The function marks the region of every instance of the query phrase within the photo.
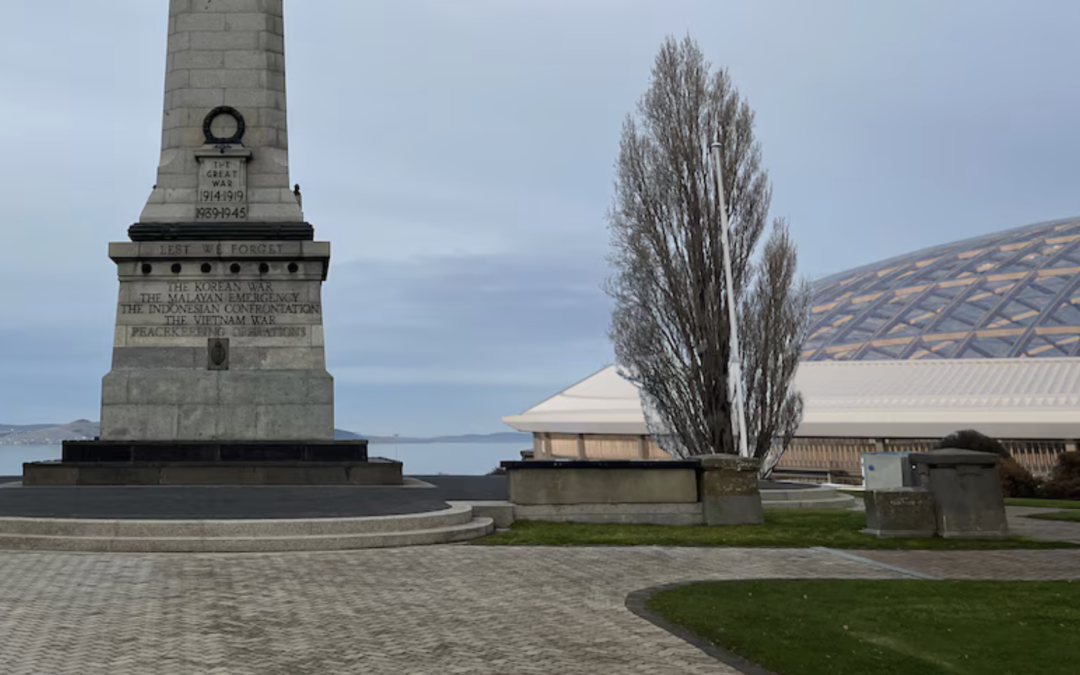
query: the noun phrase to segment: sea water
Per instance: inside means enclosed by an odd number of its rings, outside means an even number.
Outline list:
[[[464,475],[483,475],[495,468],[504,460],[520,460],[520,451],[530,449],[527,442],[487,443],[373,444],[369,446],[369,456],[395,459],[404,463],[404,470],[407,475],[433,475],[437,474]],[[60,445],[0,445],[0,476],[20,476],[23,462],[58,460],[61,455]]]

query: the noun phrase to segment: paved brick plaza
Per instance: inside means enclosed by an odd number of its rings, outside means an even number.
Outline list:
[[[679,674],[736,672],[633,614],[623,606],[628,593],[637,589],[681,580],[778,577],[892,578],[897,574],[819,551],[710,549],[574,549],[447,546],[319,554],[195,555],[44,554],[0,552],[0,662],[6,675],[227,673],[236,674],[325,675],[331,673],[443,674],[456,673]]]
[[[900,578],[902,573],[821,550],[622,548],[502,548],[445,546],[313,554],[209,555],[145,555],[0,552],[0,663],[6,675],[191,673],[313,675],[336,673],[438,674],[585,673],[731,673],[735,671],[631,613],[623,604],[630,591],[687,580],[761,578]],[[1080,579],[1080,550],[996,552],[858,552],[854,553],[934,577]],[[1033,526],[1080,536],[1080,526],[1027,520]]]

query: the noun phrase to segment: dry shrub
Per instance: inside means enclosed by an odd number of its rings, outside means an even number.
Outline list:
[[[1042,485],[1041,496],[1058,499],[1075,499],[1080,500],[1080,452],[1067,452],[1059,455],[1058,462],[1053,471],[1049,480]]]
[[[1040,483],[1030,472],[1010,456],[1000,458],[999,472],[1003,497],[1017,497],[1022,498],[1037,497]]]
[[[1004,457],[1010,457],[1009,452],[1001,442],[977,431],[969,429],[955,432],[947,436],[937,443],[936,448],[951,448],[982,452],[989,452]]]

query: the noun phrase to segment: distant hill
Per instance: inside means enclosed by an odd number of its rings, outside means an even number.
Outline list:
[[[24,425],[0,424],[0,445],[55,445],[67,440],[91,440],[100,435],[100,423],[84,420],[78,420],[67,424],[44,424]],[[335,438],[339,440],[356,440],[366,438],[373,444],[488,443],[519,443],[532,444],[531,435],[517,432],[508,432],[489,434],[474,434],[443,436],[429,438],[372,436],[359,434],[345,430],[335,429]]]
[[[367,436],[368,440],[373,444],[389,444],[393,443],[402,444],[458,443],[520,443],[532,444],[532,438],[530,434],[514,432],[502,432],[490,434],[471,434],[451,436],[443,436],[427,438]]]
[[[87,420],[78,420],[64,425],[49,424],[27,425],[16,425],[0,424],[0,445],[54,445],[66,440],[91,440],[100,434],[100,427],[98,423]]]

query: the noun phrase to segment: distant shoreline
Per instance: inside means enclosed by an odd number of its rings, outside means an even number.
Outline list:
[[[98,423],[85,420],[79,420],[65,425],[20,425],[0,424],[0,447],[41,446],[59,445],[68,440],[93,440],[101,431]],[[425,438],[406,436],[397,437],[371,436],[365,437],[371,445],[419,445],[442,444],[498,444],[519,443],[530,447],[534,442],[531,434],[515,432],[498,432],[490,434],[472,434],[450,435]],[[364,440],[364,435],[340,429],[335,429],[336,440]]]

